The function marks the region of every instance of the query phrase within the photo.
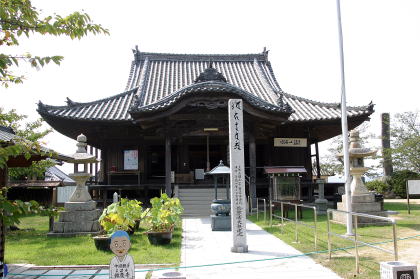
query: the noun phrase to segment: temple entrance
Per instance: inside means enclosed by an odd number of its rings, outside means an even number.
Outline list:
[[[206,170],[207,166],[207,145],[188,145],[188,153],[190,162],[190,166],[191,170],[202,169]],[[209,155],[210,169],[218,165],[220,160],[223,160],[226,164],[227,158],[227,147],[223,145],[209,145]]]

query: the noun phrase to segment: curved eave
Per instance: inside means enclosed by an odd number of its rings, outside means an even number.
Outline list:
[[[301,123],[332,121],[341,119],[341,111],[340,104],[328,104],[317,102],[312,101],[295,97],[294,101],[289,97],[283,99],[294,109],[294,113],[292,113],[286,123]],[[374,111],[374,104],[370,103],[370,104],[366,106],[352,107],[347,107],[347,118],[356,118],[363,117],[368,118]]]
[[[40,100],[37,111],[41,116],[46,117],[87,121],[116,122],[124,122],[131,121],[131,117],[128,111],[137,98],[136,91],[137,93],[137,88],[135,88],[117,95],[91,102],[85,103],[78,103],[74,102],[69,99],[67,100],[68,106],[52,106],[43,104]]]
[[[230,96],[244,99],[244,100],[249,107],[271,115],[281,115],[282,118],[287,117],[294,111],[286,104],[280,106],[276,106],[265,101],[238,87],[228,83],[216,81],[208,81],[206,82],[202,82],[187,86],[172,94],[152,104],[144,106],[134,106],[130,112],[133,119],[146,118],[152,115],[156,115],[158,112],[162,118],[165,114],[161,112],[171,111],[169,113],[174,113],[188,105],[187,99],[197,97],[208,98],[208,99],[225,96]]]

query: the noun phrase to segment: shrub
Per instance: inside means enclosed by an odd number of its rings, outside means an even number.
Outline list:
[[[384,194],[390,191],[390,186],[385,182],[381,180],[373,180],[371,181],[365,183],[365,184],[368,190],[378,192],[376,193]]]
[[[401,171],[396,171],[391,175],[391,179],[389,180],[390,188],[395,194],[401,197],[405,197],[406,195],[406,186],[407,180],[414,179],[418,179],[420,178],[420,174],[407,170],[403,170]]]
[[[143,212],[141,205],[142,203],[136,200],[131,200],[123,198],[118,202],[113,203],[103,210],[103,212],[99,219],[100,224],[107,233],[109,235],[118,230],[130,231],[134,229],[136,222],[140,220]]]
[[[149,232],[172,232],[175,224],[181,220],[181,215],[183,211],[183,208],[178,198],[170,198],[167,194],[163,193],[160,198],[158,197],[153,198],[150,200],[152,207],[147,209],[143,212],[143,216]]]

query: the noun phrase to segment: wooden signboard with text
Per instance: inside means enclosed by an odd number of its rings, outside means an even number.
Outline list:
[[[274,146],[277,147],[307,147],[307,138],[274,138]]]

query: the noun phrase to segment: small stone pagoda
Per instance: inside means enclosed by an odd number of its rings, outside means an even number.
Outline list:
[[[383,207],[381,202],[375,200],[375,196],[374,193],[368,191],[362,179],[363,174],[370,168],[364,167],[364,158],[376,154],[377,150],[361,147],[359,132],[355,130],[350,132],[349,160],[350,158],[350,175],[352,176],[351,185],[351,206],[352,212],[364,213],[374,215],[383,216],[387,216],[387,212],[383,211]],[[342,197],[342,202],[337,203],[337,209],[345,211],[347,210],[346,199],[345,193]],[[344,214],[334,213],[334,220],[345,224],[346,217]],[[359,217],[358,222],[359,224],[376,222],[379,220]],[[338,157],[343,157],[343,154],[339,154]]]
[[[87,153],[86,149],[87,143],[86,135],[80,134],[77,138],[77,152],[71,156],[73,158],[69,162],[74,163],[74,173],[68,175],[76,182],[76,188],[69,200],[64,206],[65,210],[60,213],[59,220],[58,222],[54,222],[53,231],[48,234],[48,236],[56,236],[60,237],[90,234],[99,234],[101,228],[98,220],[101,213],[100,209],[96,209],[96,202],[92,200],[86,186],[86,181],[90,178],[90,174],[87,171],[87,164],[98,162],[95,156]],[[83,164],[83,170],[79,172],[79,164]]]

